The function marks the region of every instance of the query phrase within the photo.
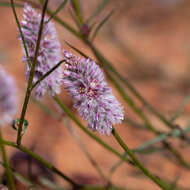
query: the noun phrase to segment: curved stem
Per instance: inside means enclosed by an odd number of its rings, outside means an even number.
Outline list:
[[[29,155],[33,158],[37,160],[42,164],[48,168],[50,170],[63,178],[67,181],[72,185],[75,187],[80,187],[80,185],[76,183],[71,179],[63,173],[50,163],[38,155],[33,152],[22,145],[19,145],[13,142],[2,140],[2,143],[9,146],[14,147]]]
[[[149,120],[146,116],[138,107],[134,102],[131,97],[127,95],[120,84],[116,81],[115,80],[113,76],[106,70],[105,71],[105,72],[110,81],[112,82],[120,94],[126,102],[136,113],[144,122],[146,126],[147,130],[148,129],[156,135],[158,136],[163,134],[163,132],[159,130],[158,130],[151,124]],[[168,143],[167,140],[163,140],[165,141],[162,141],[162,145],[169,151],[171,152],[174,157],[178,160],[181,165],[187,169],[190,169],[190,167],[189,163],[186,162],[177,150]],[[181,138],[182,138],[188,142],[189,142],[189,139],[183,130],[180,127],[178,128],[181,132],[179,136]],[[72,44],[67,43],[69,46],[83,56],[87,58],[89,57],[83,53],[78,49],[71,45]]]
[[[113,135],[122,147],[126,152],[132,159],[135,165],[148,177],[159,186],[163,189],[165,190],[169,190],[169,189],[168,185],[163,182],[153,175],[150,171],[145,168],[131,151],[125,144],[123,141],[116,132],[114,129],[112,132]],[[54,96],[54,98],[57,103],[70,118],[86,133],[97,142],[103,146],[105,148],[121,158],[121,159],[126,161],[129,162],[129,159],[126,157],[124,157],[119,153],[111,147],[105,143],[100,139],[97,137],[81,124],[81,123],[74,115],[61,101],[57,96]]]
[[[164,190],[169,190],[170,188],[169,186],[155,176],[146,168],[143,165],[137,158],[133,153],[123,141],[120,137],[115,130],[114,128],[112,131],[112,133],[113,135],[117,141],[126,152],[133,161],[135,163],[136,167],[137,167],[148,177],[159,186]]]
[[[109,151],[116,155],[117,156],[124,161],[128,163],[134,164],[128,159],[128,158],[124,156],[120,153],[114,149],[109,145],[103,141],[87,129],[75,116],[70,110],[71,109],[67,108],[57,96],[55,96],[53,97],[56,102],[69,117],[75,122],[80,129],[93,139],[99,144]]]
[[[67,176],[64,174],[54,166],[50,163],[38,155],[33,152],[22,145],[17,145],[16,143],[8,141],[2,140],[2,143],[5,145],[13,147],[20,150],[21,151],[29,155],[33,158],[37,160],[46,167],[53,172],[63,178],[72,185],[74,189],[82,190],[83,188],[85,190],[90,189],[88,190],[92,189],[103,190],[107,188],[104,186],[97,186],[85,185],[81,185],[75,182]],[[111,184],[110,188],[114,188],[116,190],[128,190],[125,188],[119,187]]]
[[[149,120],[144,114],[135,104],[131,98],[127,95],[123,89],[119,84],[120,83],[117,83],[109,72],[105,71],[106,74],[109,79],[116,88],[120,94],[126,102],[134,111],[144,122],[147,128],[154,133],[158,135],[159,134],[161,133],[157,130],[157,129],[153,127]]]
[[[2,155],[2,159],[5,167],[5,171],[7,175],[8,182],[10,190],[14,190],[15,189],[14,186],[14,179],[12,175],[11,169],[9,163],[6,153],[6,152],[3,141],[1,130],[0,131],[0,147]]]
[[[75,130],[72,126],[69,120],[70,119],[70,118],[69,119],[68,117],[64,119],[68,119],[68,120],[64,120],[65,124],[65,125],[69,131],[75,139],[81,150],[86,156],[88,160],[89,160],[92,165],[96,170],[99,175],[103,180],[109,184],[111,184],[111,183],[107,177],[108,176],[105,176],[103,172],[100,167],[99,167],[97,163],[93,158],[92,156],[87,149],[85,145],[82,141],[79,136]]]
[[[26,54],[28,65],[29,66],[31,66],[31,61],[30,60],[28,51],[24,37],[24,35],[22,31],[21,26],[18,19],[15,8],[15,4],[13,0],[11,0],[11,5],[14,16],[17,24],[17,26],[19,30],[20,35],[22,40],[23,46]]]

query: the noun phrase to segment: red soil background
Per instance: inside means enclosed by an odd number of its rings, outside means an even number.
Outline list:
[[[157,110],[169,118],[176,110],[187,95],[189,95],[190,79],[190,11],[190,0],[162,0],[158,1],[150,0],[133,1],[127,0],[111,0],[107,7],[97,19],[99,22],[113,7],[117,8],[115,13],[109,21],[100,31],[94,43],[107,58],[111,61],[121,74],[129,80],[149,103]],[[35,103],[31,101],[27,111],[26,117],[29,122],[29,126],[22,142],[26,146],[50,161],[63,172],[72,178],[81,182],[96,184],[102,184],[102,181],[94,168],[81,150],[76,141],[66,127],[64,122],[57,121],[46,113]],[[26,86],[24,72],[24,63],[21,62],[22,54],[21,48],[17,37],[18,33],[13,15],[11,9],[6,7],[0,7],[1,28],[0,31],[0,62],[16,80],[18,87],[20,108],[17,117],[19,117],[24,96],[24,90]],[[175,160],[167,151],[163,151],[149,155],[144,155],[138,156],[144,165],[157,175],[171,182],[178,178],[177,184],[186,189],[190,189],[190,171],[180,166]],[[116,184],[130,189],[139,190],[159,190],[159,188],[132,166],[123,163],[114,174],[111,180]],[[71,122],[72,125],[90,153],[107,176],[110,169],[114,163],[118,161],[118,158],[114,156],[88,137]],[[116,126],[116,129],[130,148],[134,148],[146,141],[154,137],[152,133],[145,130],[138,129],[123,121],[123,124]],[[79,40],[62,27],[56,23],[55,25],[63,48],[70,49],[63,41],[65,40],[78,48],[93,57],[91,51]],[[190,163],[190,147],[181,143],[181,141],[173,139],[171,142],[181,153],[185,160]],[[100,1],[85,0],[87,1],[82,1],[84,18],[88,18]],[[115,89],[114,93],[124,106],[125,110],[125,117],[140,123],[141,122],[130,108],[124,102]],[[189,119],[190,104],[186,104],[182,116],[175,122],[184,127]],[[16,133],[10,126],[3,129],[5,139],[16,141]],[[168,131],[167,128],[154,117],[150,113],[146,113],[156,128]],[[70,7],[68,4],[59,15],[66,21],[74,25],[70,18],[68,11]],[[50,97],[46,97],[43,102],[59,114],[61,114],[60,110],[56,107]],[[100,136],[102,139],[122,152],[116,141],[111,137]],[[61,98],[66,104],[72,108],[72,102],[63,88]],[[68,183],[56,176],[57,183],[66,185]],[[50,0],[52,9],[58,5],[58,1]],[[8,153],[11,157],[16,150],[8,147]],[[22,17],[22,9],[18,8],[17,10],[20,20]],[[138,105],[142,106],[136,99],[135,101]]]

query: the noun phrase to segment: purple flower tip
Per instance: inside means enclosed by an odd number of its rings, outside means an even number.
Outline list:
[[[43,29],[39,52],[38,55],[37,62],[35,70],[33,82],[37,81],[46,73],[58,63],[61,59],[60,51],[61,47],[57,37],[56,30],[52,22],[51,21],[47,23],[48,19],[49,18],[45,17],[45,21]],[[30,61],[32,62],[34,58],[35,53],[35,49],[38,36],[39,26],[40,28],[41,15],[37,12],[29,5],[25,2],[23,18],[22,22],[21,27],[26,43],[29,55]],[[41,82],[36,86],[35,90],[35,94],[38,99],[44,96],[46,92],[49,92],[52,96],[57,93],[60,93],[60,86],[62,82],[63,73],[61,65],[49,75]],[[27,59],[26,54],[23,47],[24,56],[23,59],[26,65],[26,75],[28,80],[30,69],[27,63]],[[22,44],[22,41],[20,35],[19,37]]]
[[[112,125],[120,123],[124,118],[124,113],[122,107],[113,94],[111,88],[107,84],[104,78],[103,72],[102,72],[97,64],[89,59],[81,58],[73,55],[69,51],[64,51],[63,53],[66,64],[65,65],[66,69],[64,71],[64,77],[63,81],[66,88],[71,95],[74,101],[74,105],[83,119],[88,120],[88,127],[94,131],[98,131],[102,134],[107,134],[109,135],[112,129]]]
[[[17,110],[18,103],[17,100],[17,92],[15,84],[13,78],[7,74],[5,70],[0,66],[0,125],[4,125],[6,123],[10,123],[12,120],[14,115],[16,114]]]

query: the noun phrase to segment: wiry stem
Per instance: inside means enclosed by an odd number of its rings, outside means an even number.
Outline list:
[[[15,7],[14,0],[11,0],[11,5],[14,16],[17,24],[17,26],[19,30],[19,31],[22,41],[26,55],[27,59],[28,66],[31,66],[31,62],[29,56],[28,50],[26,44],[23,32],[22,31],[21,26],[16,13]]]
[[[71,125],[70,121],[68,120],[68,123],[67,121],[66,126],[73,136],[83,152],[86,156],[90,162],[94,167],[99,175],[104,181],[109,183],[110,185],[111,183],[108,179],[104,174],[100,167],[98,166],[97,162],[96,162],[88,151],[87,149],[74,129]],[[64,119],[69,119],[70,118],[66,118]]]
[[[112,133],[116,139],[126,152],[132,159],[135,165],[148,177],[159,186],[163,189],[165,190],[169,190],[169,186],[160,180],[156,177],[148,170],[141,164],[135,156],[125,144],[119,136],[115,131],[114,129],[112,132]],[[55,96],[54,98],[57,103],[70,118],[86,133],[100,144],[105,148],[118,156],[122,159],[128,162],[129,162],[128,158],[122,156],[122,158],[120,154],[121,153],[116,152],[115,150],[105,143],[100,139],[96,137],[93,133],[89,132],[89,130],[85,128],[71,112],[59,99],[59,98]]]
[[[1,130],[0,131],[0,147],[2,155],[2,159],[5,167],[5,171],[7,175],[8,183],[10,190],[14,190],[15,189],[14,186],[14,181],[11,170],[8,159],[6,153],[5,147],[4,147],[2,135]]]
[[[164,133],[158,130],[152,125],[148,119],[143,113],[136,105],[130,97],[125,92],[122,87],[114,78],[110,73],[109,71],[105,70],[105,72],[108,78],[114,85],[120,94],[126,102],[136,113],[144,122],[147,129],[148,129],[156,135],[158,136],[162,134]],[[172,153],[172,154],[177,160],[181,165],[187,169],[190,169],[190,164],[185,161],[178,151],[169,144],[165,138],[162,142],[161,142],[164,147],[165,148]],[[189,142],[189,138],[186,135],[181,128],[178,129],[181,130],[179,137],[183,138],[188,142]],[[67,43],[70,47],[79,53],[83,56],[87,58],[89,57],[83,53],[79,50],[73,46],[71,44]],[[98,53],[97,55],[99,55]],[[177,130],[177,127],[176,128]]]
[[[38,155],[33,152],[22,145],[17,145],[16,143],[8,141],[6,141],[2,139],[2,143],[5,145],[13,147],[27,154],[36,160],[37,160],[46,167],[54,173],[66,180],[66,181],[72,185],[74,189],[83,190],[83,189],[86,190],[91,189],[96,190],[103,190],[107,188],[104,186],[97,186],[85,185],[81,185],[75,182],[63,173],[53,165]],[[116,190],[128,190],[125,188],[118,187],[113,185],[109,188],[114,188]]]
[[[13,147],[14,147],[29,155],[33,158],[37,160],[42,164],[52,171],[53,172],[60,176],[70,183],[72,185],[75,187],[78,187],[81,186],[76,183],[71,179],[64,174],[54,166],[50,163],[33,152],[22,145],[19,145],[13,142],[9,142],[9,141],[2,140],[3,144]]]
[[[109,151],[113,153],[114,154],[119,157],[126,162],[129,163],[133,164],[128,158],[121,156],[123,155],[114,149],[109,145],[103,141],[87,129],[76,117],[70,110],[69,108],[65,106],[63,102],[56,96],[54,96],[54,99],[56,102],[65,113],[75,122],[80,129],[93,139],[99,144]]]
[[[27,108],[31,93],[31,88],[33,81],[34,74],[35,70],[35,67],[37,63],[37,61],[40,45],[41,38],[43,29],[45,14],[47,8],[48,0],[46,0],[43,7],[42,14],[41,18],[39,31],[38,33],[38,37],[36,45],[34,59],[31,68],[28,82],[27,86],[27,90],[26,91],[24,103],[23,105],[21,114],[18,128],[17,139],[17,144],[19,145],[21,144],[21,140],[22,136],[21,137],[23,122],[24,124],[24,119],[26,112]]]
[[[65,60],[62,60],[58,63],[47,72],[37,81],[31,86],[30,91],[31,91],[41,82],[49,75],[59,67],[64,61]]]
[[[146,168],[143,165],[136,157],[133,153],[123,141],[120,137],[115,130],[114,128],[112,131],[112,133],[113,135],[118,142],[125,151],[129,156],[130,157],[131,157],[136,166],[137,167],[148,177],[164,190],[168,190],[170,189],[169,186],[155,176]]]

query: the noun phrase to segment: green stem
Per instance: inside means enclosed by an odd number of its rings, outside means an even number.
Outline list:
[[[24,122],[24,118],[26,113],[27,108],[31,93],[31,89],[30,89],[32,85],[33,81],[34,74],[35,70],[35,67],[37,63],[38,54],[39,52],[40,44],[43,28],[45,13],[47,8],[48,0],[46,0],[43,7],[41,20],[40,22],[40,26],[38,34],[38,37],[36,45],[34,59],[31,68],[28,83],[26,92],[25,97],[24,103],[23,105],[18,128],[17,139],[17,144],[20,145],[21,143],[21,142],[22,134],[21,136],[22,131],[22,127]]]
[[[126,102],[133,110],[144,122],[147,128],[151,131],[156,134],[160,134],[160,132],[152,126],[152,125],[148,119],[143,113],[135,104],[131,98],[127,95],[123,89],[114,79],[110,73],[106,71],[107,72],[105,72],[108,78],[116,88],[120,94]]]
[[[173,128],[173,125],[162,115],[153,108],[140,94],[133,86],[131,83],[130,83],[117,72],[117,71],[108,60],[104,58],[102,54],[86,39],[78,32],[74,29],[68,24],[63,21],[58,17],[54,17],[54,20],[61,25],[67,29],[75,36],[82,40],[85,44],[89,46],[92,51],[99,61],[105,63],[102,65],[105,70],[106,70],[106,68],[113,72],[117,77],[120,81],[122,81],[131,92],[145,105],[147,109],[163,122],[165,124],[170,128]],[[51,10],[48,9],[48,14],[52,14]]]
[[[114,85],[118,91],[130,106],[138,115],[144,122],[148,129],[154,133],[156,135],[160,135],[161,133],[161,132],[155,129],[151,124],[144,114],[136,107],[132,100],[126,94],[123,89],[113,78],[111,74],[108,73],[110,72],[106,72],[107,76]],[[167,141],[168,140],[163,140],[165,141],[162,141],[163,146],[170,152],[171,152],[173,156],[177,159],[182,166],[188,169],[190,169],[190,164],[186,162],[177,150],[170,145]]]
[[[19,31],[22,41],[26,55],[27,60],[28,64],[28,66],[31,66],[31,62],[29,56],[26,44],[24,37],[24,35],[22,31],[21,26],[20,24],[16,13],[14,0],[11,0],[11,5],[14,16],[17,24],[17,26],[19,30]]]
[[[148,129],[156,134],[160,134],[160,131],[156,130],[152,125],[148,119],[144,114],[136,105],[133,101],[131,97],[127,95],[123,89],[120,85],[120,84],[115,81],[115,80],[109,72],[105,70],[105,72],[108,78],[114,85],[118,91],[125,101],[133,110],[144,122],[146,126]],[[70,47],[79,53],[83,56],[87,58],[89,57],[83,53],[79,50],[67,42],[66,42]]]
[[[114,154],[123,160],[128,163],[132,163],[131,162],[128,158],[125,157],[120,153],[107,144],[91,132],[80,122],[70,110],[71,109],[67,108],[57,96],[54,96],[54,99],[56,102],[69,117],[75,122],[80,129],[93,139],[102,146],[106,149]]]
[[[57,8],[53,13],[52,15],[51,13],[51,15],[46,23],[50,22],[51,18],[52,19],[63,9],[67,2],[67,0],[64,0],[64,1],[60,3],[60,4]]]
[[[14,147],[18,149],[27,154],[33,158],[37,160],[46,167],[50,170],[63,178],[68,182],[75,187],[79,187],[81,186],[76,183],[71,179],[64,174],[54,166],[50,163],[33,152],[22,145],[19,145],[13,142],[2,140],[3,144],[13,147]]]
[[[84,24],[83,23],[83,19],[81,13],[81,12],[80,8],[81,10],[80,3],[78,0],[71,0],[71,3],[75,12],[79,22],[80,22],[80,25]]]
[[[130,91],[142,102],[145,107],[159,119],[167,126],[172,129],[174,128],[173,124],[168,121],[165,117],[154,109],[140,94],[131,83],[121,76],[110,62],[99,52],[97,48],[86,39],[83,39],[83,40],[90,48],[99,61],[103,63],[103,65],[104,69],[108,69],[115,74],[115,75]]]
[[[25,177],[18,173],[11,167],[10,169],[11,169],[13,176],[14,174],[15,179],[16,179],[22,183],[23,184],[28,186],[29,187],[35,187],[35,185],[29,180],[25,178]],[[5,169],[5,164],[2,162],[0,162],[0,166],[1,164]]]
[[[67,23],[60,18],[59,16],[55,15],[54,14],[53,20],[54,20],[69,31],[75,36],[80,38],[83,36],[78,32],[72,27]],[[47,14],[51,16],[53,13],[50,9],[47,9]],[[39,0],[39,1],[42,5],[43,1],[43,0]]]
[[[37,81],[34,83],[30,89],[31,92],[41,81],[42,81],[56,69],[65,61],[63,60],[62,60],[58,63],[47,72]]]
[[[33,158],[37,160],[46,167],[54,173],[58,175],[64,179],[71,184],[74,188],[75,189],[81,189],[79,190],[85,189],[83,190],[92,189],[98,189],[103,190],[107,188],[104,186],[98,186],[84,185],[80,185],[74,181],[64,174],[54,166],[50,163],[33,152],[22,145],[17,145],[16,143],[8,141],[2,140],[3,144],[9,146],[13,147],[27,154]],[[111,184],[110,188],[114,188],[116,190],[127,190],[127,189],[119,187],[113,185],[113,187]]]
[[[7,175],[8,182],[10,190],[14,190],[15,189],[14,184],[14,179],[12,175],[11,169],[9,163],[6,153],[6,152],[3,142],[1,130],[0,131],[0,147],[2,155],[2,159],[4,164],[6,173]]]
[[[127,146],[120,137],[115,130],[114,128],[112,131],[112,133],[113,135],[117,141],[125,151],[131,158],[135,164],[136,166],[137,167],[148,177],[160,187],[165,190],[169,190],[170,189],[169,186],[155,176],[147,169],[143,166],[143,165],[136,157],[133,153]]]
[[[120,84],[115,81],[114,77],[106,70],[105,71],[105,72],[110,81],[111,81],[119,92],[120,94],[127,103],[136,113],[144,122],[146,127],[147,128],[156,135],[158,135],[163,134],[163,133],[152,126],[148,119],[143,113],[135,104],[131,98],[127,95]],[[188,169],[189,169],[189,164],[184,160],[182,156],[180,156],[180,153],[175,149],[174,149],[166,140],[162,142],[163,146],[170,151],[173,155],[179,162],[184,167]],[[79,50],[73,46],[71,44],[67,43],[69,46],[83,56],[87,58],[89,57],[83,53]],[[189,138],[187,137],[185,133],[180,133],[180,137],[184,139],[188,142],[189,142]],[[179,128],[180,130],[182,129],[180,128]],[[166,145],[167,143],[167,147]]]
[[[100,167],[99,167],[97,163],[93,158],[91,154],[89,152],[85,146],[85,145],[81,140],[74,128],[72,126],[70,122],[70,120],[68,117],[64,119],[68,119],[69,120],[63,120],[65,121],[65,125],[69,131],[70,131],[72,135],[75,139],[77,143],[82,151],[86,156],[87,158],[94,167],[99,175],[103,180],[109,184],[111,184],[111,183],[108,179],[104,174]],[[66,122],[67,121],[67,124]]]

